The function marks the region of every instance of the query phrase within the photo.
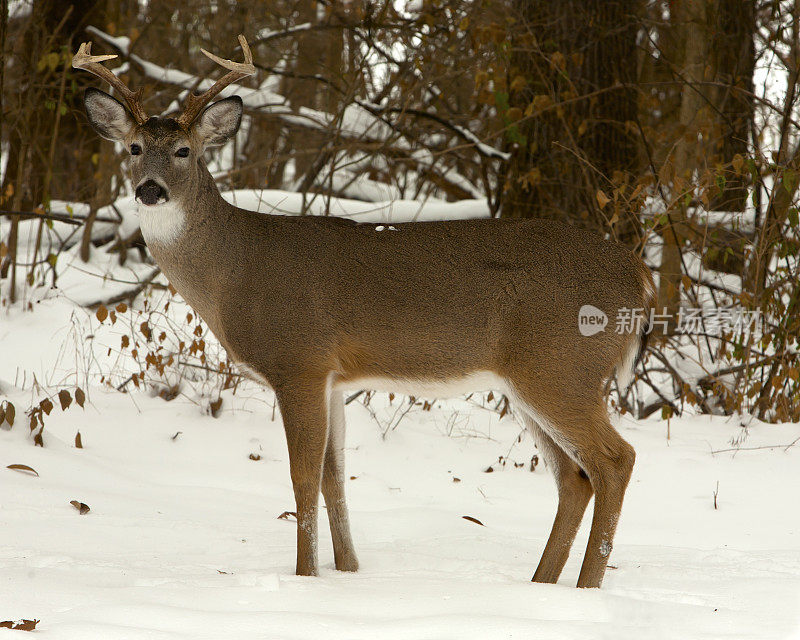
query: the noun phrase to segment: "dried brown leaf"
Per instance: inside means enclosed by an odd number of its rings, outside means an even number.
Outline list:
[[[471,516],[465,515],[461,517],[468,521],[472,522],[481,526],[485,526],[481,521]]]
[[[84,391],[80,388],[76,388],[75,393],[75,399],[78,405],[83,408],[85,400],[85,395]]]
[[[90,507],[84,503],[76,500],[71,500],[70,504],[79,510],[80,515],[84,515],[90,511]]]
[[[14,405],[10,402],[6,402],[5,409],[5,421],[11,426],[13,426],[15,417],[15,409]]]
[[[35,475],[37,478],[40,475],[34,469],[27,465],[21,464],[10,464],[6,468]]]
[[[180,388],[178,385],[174,385],[159,391],[159,396],[163,399],[168,402],[174,400],[180,393]]]
[[[46,398],[41,401],[39,405],[46,415],[49,415],[53,408],[53,402],[48,398]]]
[[[103,322],[108,316],[108,310],[105,306],[101,304],[98,308],[96,312],[96,316],[99,322]]]
[[[4,621],[0,622],[0,628],[6,628],[14,630],[29,631],[33,631],[40,620],[36,619],[35,620],[21,619],[14,621]]]
[[[252,453],[249,455],[249,459],[254,461],[258,461],[262,459],[261,458],[260,454]]]
[[[117,304],[115,308],[117,312],[121,313],[125,313],[126,312],[128,307],[127,306],[124,302],[121,302]]]
[[[75,440],[75,447],[78,448],[83,448],[81,435],[79,431],[76,433]]]
[[[58,392],[58,396],[61,406],[62,410],[66,410],[72,402],[72,397],[70,393],[65,388]]]
[[[222,398],[219,396],[217,400],[210,403],[211,416],[216,418],[221,408],[222,404]]]
[[[503,407],[500,412],[499,417],[501,420],[508,412],[508,402],[505,402]]]
[[[297,519],[297,515],[296,512],[286,511],[285,511],[277,517],[277,519],[288,520],[291,518]]]

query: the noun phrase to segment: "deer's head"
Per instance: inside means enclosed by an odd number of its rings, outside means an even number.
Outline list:
[[[73,59],[73,66],[87,70],[109,82],[126,101],[127,106],[105,92],[95,89],[86,89],[84,99],[88,120],[97,133],[107,139],[122,143],[130,153],[130,172],[137,202],[142,206],[153,207],[172,201],[180,202],[190,198],[197,184],[204,151],[207,147],[223,144],[234,135],[240,126],[243,108],[241,97],[233,96],[207,106],[214,97],[228,84],[255,73],[251,52],[243,36],[239,36],[245,59],[244,64],[221,59],[202,49],[203,53],[230,71],[201,95],[190,94],[182,114],[176,118],[147,117],[141,102],[141,90],[131,91],[109,70],[99,63],[117,56],[91,56],[91,43],[83,43]]]

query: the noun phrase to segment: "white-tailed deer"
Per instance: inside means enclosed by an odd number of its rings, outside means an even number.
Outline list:
[[[594,518],[577,586],[600,587],[636,454],[610,425],[605,400],[606,384],[615,373],[622,389],[630,379],[642,338],[641,332],[579,331],[579,313],[586,304],[613,318],[620,309],[651,309],[655,290],[651,274],[639,258],[626,249],[585,231],[549,221],[496,219],[393,224],[389,227],[329,217],[266,215],[237,208],[223,200],[203,160],[204,148],[225,142],[238,131],[243,101],[235,95],[206,106],[225,85],[255,72],[247,42],[240,36],[245,62],[236,63],[205,54],[230,71],[202,96],[190,96],[185,112],[177,119],[146,116],[138,96],[99,63],[114,56],[91,56],[89,44],[82,45],[72,63],[109,81],[127,102],[128,108],[102,91],[87,89],[84,102],[90,123],[101,136],[124,144],[131,154],[129,162],[144,239],[167,278],[199,314],[242,369],[275,390],[285,428],[298,518],[296,573],[317,575],[317,513],[320,488],[329,517],[336,569],[353,572],[359,567],[351,538],[343,481],[344,410],[342,388],[371,388],[441,396],[494,388],[506,394],[535,438],[557,481],[559,501],[554,524],[533,581],[556,582],[561,572],[590,498],[594,495]]]

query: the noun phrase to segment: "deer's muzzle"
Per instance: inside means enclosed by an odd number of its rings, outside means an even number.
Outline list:
[[[150,206],[167,202],[169,198],[166,191],[162,186],[152,179],[148,179],[137,187],[135,193],[135,197],[136,201],[142,204]]]

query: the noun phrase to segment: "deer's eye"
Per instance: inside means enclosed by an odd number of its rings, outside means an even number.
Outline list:
[[[188,157],[190,150],[188,147],[181,147],[176,151],[175,155],[178,157],[185,158],[183,157]]]
[[[141,147],[137,144],[132,144],[130,147],[130,151],[131,155],[140,155],[142,151]]]

